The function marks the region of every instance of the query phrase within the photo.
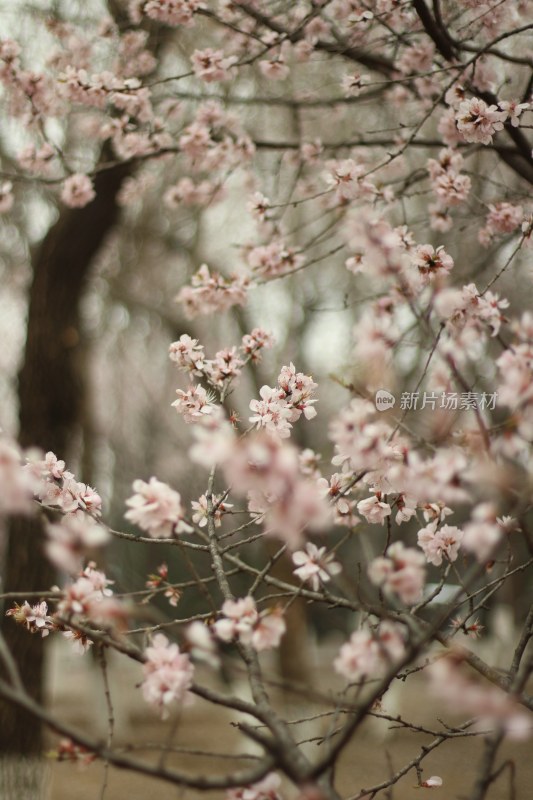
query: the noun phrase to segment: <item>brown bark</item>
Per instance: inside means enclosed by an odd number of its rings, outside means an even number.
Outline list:
[[[124,179],[133,170],[130,163],[97,174],[95,182],[96,198],[84,208],[63,211],[44,239],[34,259],[32,285],[30,291],[26,344],[23,365],[19,373],[20,441],[23,446],[36,446],[53,451],[60,457],[68,457],[70,438],[80,419],[83,395],[83,377],[79,368],[80,336],[79,304],[93,259],[118,218],[117,193]],[[25,519],[14,519],[10,527],[4,570],[4,591],[21,593],[21,601],[25,591],[46,590],[54,581],[53,569],[42,554],[42,529],[38,522]],[[31,635],[8,619],[2,621],[4,635],[18,665],[23,683],[33,698],[42,699],[43,641],[38,635]],[[0,751],[27,755],[41,751],[41,732],[39,724],[25,712],[1,701],[0,706]]]

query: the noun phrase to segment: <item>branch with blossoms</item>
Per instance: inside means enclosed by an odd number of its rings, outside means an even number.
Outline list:
[[[226,395],[237,387],[243,369],[256,363],[272,338],[257,328],[238,348],[224,349],[209,360],[199,342],[186,335],[170,346],[170,358],[191,382],[187,391],[179,389],[175,409],[195,435],[189,456],[209,471],[206,490],[187,514],[180,493],[158,479],[135,480],[125,517],[146,535],[118,534],[158,546],[174,542],[181,548],[210,552],[213,574],[205,574],[191,564],[196,589],[214,579],[224,600],[218,611],[207,591],[205,613],[170,623],[181,630],[178,643],[160,632],[161,625],[131,629],[128,622],[136,616],[135,594],[114,595],[112,580],[87,557],[107,544],[112,533],[101,520],[101,501],[95,489],[80,483],[55,455],[23,454],[14,443],[4,439],[2,463],[5,508],[10,512],[45,515],[46,556],[71,579],[40,602],[15,604],[6,613],[30,635],[65,635],[81,655],[92,646],[112,649],[143,664],[142,696],[164,720],[176,708],[187,708],[195,695],[253,717],[269,732],[239,721],[239,730],[262,748],[266,765],[253,774],[269,773],[267,786],[276,786],[274,768],[302,788],[317,780],[317,789],[330,797],[332,790],[323,779],[377,703],[386,703],[386,691],[402,671],[425,657],[430,691],[448,707],[475,717],[468,730],[484,735],[494,726],[503,734],[520,737],[530,729],[530,718],[519,706],[533,707],[522,691],[532,666],[523,659],[533,626],[529,616],[507,676],[494,671],[467,648],[454,646],[456,634],[479,635],[483,629],[474,615],[512,571],[509,546],[519,527],[511,516],[496,518],[493,507],[483,502],[476,505],[470,521],[460,527],[445,522],[453,512],[447,503],[462,502],[473,492],[471,481],[464,481],[466,453],[439,451],[425,459],[367,400],[353,399],[330,428],[336,452],[332,462],[343,469],[328,479],[321,475],[316,454],[299,450],[289,441],[295,424],[316,418],[316,383],[291,365],[282,369],[274,387],[263,386],[260,400],[250,399],[249,427],[241,434],[222,409]],[[278,648],[286,630],[284,615],[297,595],[323,605],[358,612],[361,622],[333,661],[332,671],[348,682],[335,704],[347,717],[345,724],[324,739],[328,751],[314,763],[306,756],[268,693],[269,677],[262,672],[261,653]],[[254,705],[232,695],[223,696],[195,682],[195,668],[198,661],[218,672],[228,646],[247,674]],[[367,538],[373,526],[387,527],[385,550],[366,562],[367,583],[355,585],[344,568],[342,551],[357,538]],[[245,547],[272,537],[291,553],[295,583],[284,583],[269,574],[275,560],[256,566]],[[19,683],[8,653],[1,652],[11,680],[0,687],[3,695],[66,734],[66,728],[33,704]],[[74,744],[116,766],[130,766],[131,760],[68,729]],[[239,785],[241,774],[211,779],[181,778],[163,769],[157,775],[172,782],[203,788]],[[181,604],[179,591],[169,583],[166,563],[145,583],[150,592],[163,590],[171,608]],[[259,534],[248,538],[245,526],[225,531],[234,505],[245,500],[252,525],[261,527]],[[406,546],[395,532],[420,515],[427,524],[418,531],[418,548]],[[340,524],[350,533],[333,546],[315,544],[311,539]],[[439,605],[436,620],[425,617],[446,586],[453,569],[458,579],[452,598]],[[424,780],[417,758],[383,788],[414,769],[421,787],[438,787],[438,776]],[[263,586],[284,589],[282,605],[263,605]],[[236,569],[253,579],[247,594],[239,596],[232,587]],[[437,589],[426,587],[428,565],[443,571]],[[127,643],[133,632],[152,636],[143,647]],[[465,673],[466,662],[495,685],[486,684]],[[459,554],[472,567],[461,575],[456,570]],[[436,734],[439,745],[455,735],[456,728]],[[503,574],[486,584],[487,565]],[[454,615],[449,635],[442,637],[443,627]],[[216,480],[223,481],[215,496]],[[143,763],[131,768],[145,771]]]

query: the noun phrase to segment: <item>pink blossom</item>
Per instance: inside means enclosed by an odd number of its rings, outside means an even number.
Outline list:
[[[415,250],[413,257],[413,265],[417,268],[420,275],[424,278],[431,279],[438,275],[439,276],[446,275],[450,272],[454,265],[453,260],[441,245],[436,250],[430,245],[419,245]]]
[[[261,328],[254,328],[250,334],[245,334],[242,339],[241,348],[246,356],[250,356],[253,361],[259,361],[261,355],[260,351],[263,349],[269,349],[273,346],[274,340],[271,334]]]
[[[403,657],[405,650],[404,638],[400,627],[391,622],[383,622],[374,630],[364,628],[353,633],[348,642],[342,645],[338,656],[333,663],[334,669],[351,682],[378,675],[389,668]]]
[[[191,57],[192,66],[197,77],[208,83],[226,80],[230,77],[229,70],[237,61],[236,56],[224,57],[224,53],[220,50],[214,50],[210,47],[203,50],[195,50]]]
[[[404,603],[411,605],[417,602],[421,597],[425,582],[424,556],[413,548],[406,548],[400,540],[392,545],[387,549],[385,556],[374,559],[368,567],[368,574],[371,581],[385,590],[397,594]]]
[[[365,170],[364,166],[355,162],[352,158],[341,161],[333,161],[327,162],[328,171],[324,173],[324,178],[329,187],[335,190],[335,198],[340,204],[360,197],[371,196],[375,194],[375,189],[374,185],[363,177]]]
[[[263,245],[250,249],[247,254],[247,261],[253,272],[261,278],[272,278],[291,273],[301,268],[305,262],[303,256],[297,253],[293,248],[286,246],[283,241],[273,241],[267,245]]]
[[[453,206],[461,204],[468,198],[471,188],[471,181],[470,177],[466,175],[456,174],[448,172],[439,175],[434,179],[433,190],[441,203],[446,206]]]
[[[271,201],[260,192],[256,192],[250,199],[247,204],[248,209],[254,218],[264,223],[271,205]]]
[[[474,510],[471,521],[464,526],[464,534],[461,546],[463,549],[473,553],[480,562],[487,561],[502,538],[503,530],[496,520],[496,513],[493,507],[490,503],[484,503],[477,506]]]
[[[478,236],[479,242],[485,246],[489,246],[495,235],[513,233],[521,224],[524,218],[524,214],[522,206],[515,206],[506,202],[499,202],[501,203],[489,204],[489,213],[487,214],[485,226],[479,231]]]
[[[67,630],[62,633],[63,637],[72,642],[72,651],[80,656],[85,654],[93,645],[93,641],[80,631],[74,630]]]
[[[254,599],[249,594],[246,597],[235,600],[225,600],[221,610],[224,617],[213,624],[213,629],[216,636],[224,642],[230,642],[237,638],[242,642],[248,644],[251,642],[252,634],[259,617]]]
[[[317,491],[315,482],[299,478],[287,486],[284,491],[277,495],[271,495],[267,492],[258,492],[265,515],[264,522],[266,532],[278,536],[291,548],[301,546],[304,532],[308,530],[321,531],[331,525],[331,510]],[[258,510],[250,501],[249,506],[250,511]]]
[[[172,343],[169,347],[169,358],[176,363],[180,369],[186,370],[192,374],[200,376],[203,373],[205,356],[203,346],[199,344],[198,339],[193,339],[186,334],[183,334],[178,341]]]
[[[223,190],[220,184],[206,180],[196,183],[190,178],[186,177],[179,180],[177,184],[168,188],[165,192],[163,199],[166,206],[170,208],[176,208],[182,203],[189,206],[193,206],[206,207],[212,203],[219,200],[223,197]]]
[[[366,74],[361,75],[360,73],[356,72],[354,73],[343,76],[341,83],[342,88],[345,94],[349,97],[355,97],[359,95],[361,90],[366,84],[370,82],[370,76]]]
[[[365,518],[370,524],[383,524],[385,518],[391,514],[391,506],[387,503],[381,500],[381,493],[376,491],[374,496],[362,500],[357,503],[357,509]]]
[[[376,408],[369,400],[354,398],[349,406],[340,412],[330,425],[330,436],[335,445],[336,454],[333,460],[334,465],[349,464],[354,471],[375,469],[379,466],[381,461],[391,450],[387,443],[391,430],[383,420],[376,420]]]
[[[263,386],[260,390],[261,400],[251,400],[250,405],[251,412],[256,412],[249,418],[250,424],[265,428],[267,432],[279,435],[282,438],[289,437],[292,426],[290,422],[291,414],[291,409],[284,402],[280,402],[278,391],[267,386]]]
[[[138,479],[133,482],[134,495],[125,501],[130,508],[125,517],[145,531],[153,538],[170,538],[174,535],[193,531],[184,519],[184,511],[179,493],[171,489],[167,484],[163,483],[152,477],[148,483]]]
[[[326,554],[326,547],[319,548],[311,542],[307,542],[305,546],[305,551],[297,551],[292,554],[293,563],[297,565],[297,569],[294,570],[294,574],[298,576],[302,582],[309,582],[314,591],[318,591],[320,587],[321,583],[326,583],[330,581],[331,577],[340,573],[342,569],[340,564],[334,560],[334,554]]]
[[[206,495],[202,494],[197,501],[192,501],[191,505],[193,510],[192,521],[200,527],[206,527],[209,515],[208,510],[208,505]],[[222,501],[220,496],[213,495],[212,502],[215,509],[213,516],[215,527],[221,527],[222,518],[234,505]]]
[[[530,103],[519,103],[515,101],[500,101],[498,105],[505,114],[505,119],[508,119],[510,123],[513,127],[518,127],[520,123],[519,118],[523,112],[530,109],[531,107]]]
[[[237,347],[226,348],[216,353],[214,359],[206,361],[205,368],[206,375],[208,379],[214,386],[221,387],[228,381],[232,380],[240,375],[243,366],[243,362],[237,352]]]
[[[230,457],[233,451],[235,442],[235,434],[232,424],[225,419],[221,408],[217,406],[217,413],[205,415],[198,419],[192,430],[195,441],[189,452],[190,458],[195,462],[207,468],[226,462]]]
[[[48,614],[48,608],[47,603],[43,601],[32,606],[26,601],[20,606],[16,604],[6,612],[6,616],[11,616],[17,624],[23,624],[30,633],[40,633],[42,637],[46,637],[54,626],[52,618]]]
[[[290,70],[284,59],[283,55],[279,54],[279,55],[266,60],[261,60],[259,63],[260,70],[263,76],[270,80],[279,81],[285,80],[289,74]]]
[[[442,564],[443,555],[450,562],[454,562],[457,558],[459,548],[463,538],[463,531],[454,526],[444,525],[438,530],[434,521],[418,532],[418,544],[421,547],[428,562],[438,566]]]
[[[201,415],[208,415],[212,413],[215,407],[212,399],[201,385],[197,384],[189,387],[186,391],[182,390],[175,390],[179,398],[171,404],[182,417],[186,423],[191,424],[195,422]]]
[[[182,151],[190,157],[193,161],[205,157],[211,145],[213,144],[208,127],[198,122],[194,122],[186,127],[179,139],[179,146]]]
[[[216,272],[210,273],[208,266],[203,264],[191,280],[191,286],[182,288],[175,300],[184,305],[187,316],[191,318],[200,314],[210,314],[216,311],[224,311],[235,305],[245,305],[248,282],[245,278],[230,277],[226,278]]]
[[[254,649],[259,652],[269,649],[273,649],[278,647],[282,637],[286,631],[286,624],[283,615],[283,611],[279,608],[275,608],[261,613],[254,627],[251,637],[251,644]]]
[[[185,630],[185,636],[190,648],[190,653],[193,659],[204,662],[215,668],[220,667],[220,660],[217,653],[217,647],[212,635],[208,626],[198,620],[191,623]]]
[[[95,626],[107,628],[116,627],[120,630],[125,630],[127,626],[127,612],[125,606],[117,599],[112,596],[112,590],[107,587],[114,582],[109,580],[104,573],[96,569],[93,561],[80,575],[76,581],[66,587],[63,598],[58,605],[57,609],[59,617],[81,617]],[[84,637],[81,644],[85,645]]]
[[[149,0],[143,4],[143,10],[146,15],[152,19],[173,26],[181,25],[185,27],[189,27],[194,24],[194,14],[201,9],[205,8],[205,4],[200,0]]]
[[[68,206],[72,208],[80,208],[85,206],[93,200],[96,196],[91,179],[87,175],[81,174],[74,174],[64,181],[60,199]]]
[[[159,710],[163,719],[168,718],[170,707],[188,705],[194,700],[191,691],[194,669],[188,655],[181,653],[177,643],[170,643],[165,635],[159,633],[153,636],[151,645],[145,649],[145,656],[146,660],[143,669],[144,679],[141,685],[144,699]]]
[[[47,540],[45,544],[45,552],[50,561],[58,568],[70,574],[77,574],[87,553],[93,549],[105,545],[109,540],[110,536],[107,530],[86,514],[80,511],[65,515],[59,522],[46,524]]]
[[[274,389],[264,385],[260,390],[261,400],[251,400],[250,409],[256,413],[249,418],[251,423],[264,428],[270,433],[276,434],[283,438],[288,438],[293,423],[303,414],[307,419],[311,419],[317,414],[312,404],[317,403],[316,399],[312,399],[312,394],[317,385],[310,377],[296,371],[292,363],[287,367],[283,367],[278,379],[278,387]]]
[[[486,145],[491,144],[495,133],[503,129],[503,124],[507,116],[507,112],[498,111],[495,105],[488,106],[482,99],[475,97],[460,103],[456,114],[457,128],[467,142],[478,142]]]
[[[254,600],[250,595],[236,600],[226,600],[222,607],[223,618],[216,621],[213,625],[214,634],[223,641],[228,642],[238,639],[242,644],[251,645],[255,650],[260,651],[277,647],[286,628],[282,613],[280,609],[267,610],[259,614]]]

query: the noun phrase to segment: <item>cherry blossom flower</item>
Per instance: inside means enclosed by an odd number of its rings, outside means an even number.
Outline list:
[[[188,625],[184,633],[190,649],[190,654],[193,659],[204,662],[215,668],[220,667],[220,659],[217,652],[216,644],[208,626],[201,621],[197,620]]]
[[[386,422],[382,420],[376,420],[376,408],[370,401],[356,398],[351,401],[349,406],[341,411],[333,420],[330,425],[330,436],[335,445],[336,454],[333,460],[333,465],[348,464],[355,471],[366,471],[378,468],[383,459],[393,451],[387,443],[391,430]]]
[[[259,428],[265,428],[270,434],[276,434],[282,438],[289,438],[292,425],[302,414],[308,419],[312,419],[316,414],[313,404],[317,402],[311,395],[317,385],[310,377],[296,371],[292,363],[287,367],[283,367],[278,379],[278,388],[263,386],[260,391],[261,400],[251,400],[250,409],[256,413],[248,420]]]
[[[375,194],[375,187],[371,182],[363,178],[365,170],[364,166],[355,162],[352,158],[341,161],[333,161],[327,162],[328,171],[324,173],[324,179],[330,188],[335,190],[335,198],[337,202],[342,203],[362,197],[368,196],[370,197]]]
[[[182,288],[176,298],[177,302],[182,303],[189,318],[202,314],[208,314],[218,311],[224,311],[235,305],[245,305],[248,279],[235,277],[225,278],[217,272],[210,273],[208,266],[203,264],[191,280],[191,285]]]
[[[271,201],[260,192],[255,192],[248,202],[247,207],[253,217],[263,222],[266,218],[271,205]]]
[[[265,428],[267,432],[279,435],[282,439],[290,436],[290,431],[292,427],[290,420],[292,415],[290,407],[280,400],[278,391],[267,386],[263,386],[260,390],[261,400],[252,400],[250,403],[250,408],[254,413],[249,419],[250,423],[260,428]]]
[[[226,600],[223,605],[221,611],[224,617],[213,624],[213,631],[218,638],[225,642],[230,642],[237,638],[244,643],[250,643],[254,627],[259,619],[259,616],[254,599],[249,595],[234,601],[232,600]]]
[[[297,565],[297,569],[294,570],[294,574],[298,576],[302,582],[309,582],[314,591],[318,591],[321,584],[329,582],[332,577],[340,573],[342,569],[341,565],[335,561],[333,554],[326,554],[326,547],[319,548],[311,542],[307,542],[305,546],[305,551],[297,551],[292,554],[293,563]]]
[[[393,544],[388,548],[384,557],[378,557],[371,562],[368,568],[368,574],[371,581],[385,590],[397,594],[404,603],[411,605],[415,603],[420,599],[425,582],[424,556],[413,548],[406,548],[400,541]]]
[[[290,68],[286,63],[282,53],[269,59],[261,60],[259,63],[260,70],[263,76],[270,80],[279,81],[285,80],[288,76],[290,72]]]
[[[11,616],[16,623],[23,624],[30,633],[40,633],[42,637],[46,637],[54,626],[52,618],[48,614],[48,607],[46,602],[42,601],[32,606],[26,601],[21,605],[16,604],[6,612],[6,616]]]
[[[209,514],[206,494],[202,494],[197,501],[192,501],[191,504],[193,510],[192,521],[200,527],[206,527]],[[221,527],[222,518],[234,505],[222,501],[221,496],[213,495],[212,501],[214,509],[213,518],[215,527]]]
[[[221,408],[216,406],[217,412],[209,415],[205,415],[198,419],[192,430],[193,435],[196,441],[189,450],[189,456],[195,462],[207,468],[224,463],[229,460],[234,450],[235,440],[235,434],[232,424],[225,419]]]
[[[365,627],[353,633],[347,643],[343,644],[338,656],[333,663],[334,669],[350,681],[356,681],[382,673],[403,657],[405,650],[404,638],[400,627],[391,622],[383,622],[373,630]]]
[[[202,376],[204,369],[204,362],[205,358],[203,346],[199,344],[198,339],[192,339],[188,334],[183,334],[178,341],[172,343],[169,347],[169,358],[176,363],[179,368],[187,371],[195,375]]]
[[[194,669],[188,655],[181,653],[177,643],[170,643],[165,635],[158,633],[153,638],[150,646],[146,648],[144,655],[146,660],[143,669],[144,679],[141,685],[143,696],[146,702],[158,709],[163,719],[168,718],[171,707],[176,706],[190,705],[193,699],[191,692]]]
[[[508,115],[506,111],[499,111],[495,105],[488,106],[482,99],[475,97],[460,103],[456,113],[457,128],[467,142],[481,143],[486,145],[491,144],[495,133],[503,129],[504,122]]]
[[[395,518],[395,522],[399,525],[404,522],[408,522],[412,517],[416,515],[416,508],[417,504],[415,499],[401,493],[396,500],[395,504],[397,511]]]
[[[46,555],[53,564],[60,569],[70,574],[76,574],[81,567],[84,558],[89,551],[107,544],[110,536],[106,529],[89,516],[79,511],[65,515],[58,523],[49,523],[45,526],[47,537],[45,548]]]
[[[472,520],[464,526],[464,534],[461,546],[463,549],[473,553],[480,562],[487,561],[502,538],[503,532],[501,527],[496,520],[496,513],[494,507],[489,503],[483,503],[475,507],[472,516]]]
[[[63,637],[70,641],[72,644],[72,651],[81,656],[88,652],[93,645],[93,641],[86,635],[80,631],[74,630],[67,630],[62,633]]]
[[[261,328],[254,328],[250,334],[245,334],[242,339],[241,347],[245,355],[250,357],[254,361],[258,362],[261,356],[260,350],[264,349],[269,349],[273,346],[274,340],[271,334]]]
[[[286,628],[281,609],[268,610],[258,613],[254,599],[250,595],[236,600],[226,600],[222,607],[223,618],[217,621],[212,625],[215,636],[225,642],[231,642],[237,639],[243,644],[252,646],[255,650],[260,651],[277,647]]]
[[[247,254],[247,261],[253,272],[258,276],[265,279],[278,277],[296,271],[302,267],[305,262],[304,257],[292,248],[287,246],[283,241],[271,241],[268,245],[263,245],[256,247],[250,249]]]
[[[57,612],[59,617],[68,619],[81,617],[86,624],[87,621],[100,627],[117,627],[120,631],[127,628],[127,616],[125,606],[112,596],[112,591],[108,586],[114,582],[107,579],[104,573],[96,569],[92,561],[73,583],[66,586],[63,599],[58,603]],[[74,629],[64,634],[67,638],[71,638],[77,645],[77,651],[83,653],[93,643]]]
[[[167,484],[163,483],[152,477],[148,483],[138,479],[133,482],[134,495],[125,501],[130,508],[124,516],[145,531],[153,538],[170,538],[174,535],[191,532],[192,528],[184,521],[184,511],[179,493],[171,489]]]
[[[182,417],[186,423],[191,424],[195,422],[200,416],[212,414],[215,408],[213,399],[201,385],[197,384],[189,387],[186,391],[182,390],[175,390],[179,398],[171,404]]]
[[[198,77],[207,83],[222,81],[229,78],[229,69],[237,62],[236,56],[224,57],[224,53],[220,50],[214,50],[210,47],[203,50],[195,50],[191,56],[191,60],[194,72]]]
[[[441,245],[436,250],[430,245],[420,245],[415,250],[413,257],[413,265],[417,268],[420,275],[426,279],[432,279],[436,276],[446,275],[450,272],[454,265],[453,260]]]
[[[87,175],[81,174],[74,174],[64,181],[61,195],[61,199],[65,204],[71,208],[82,208],[92,201],[96,196],[91,179]]]
[[[343,76],[341,83],[342,88],[347,97],[355,97],[359,95],[361,90],[370,80],[370,76],[366,74],[361,75],[360,73],[357,72]]]
[[[152,19],[173,26],[181,25],[185,27],[191,27],[194,23],[194,13],[206,7],[205,3],[200,0],[147,0],[142,6],[145,14]],[[138,18],[137,22],[141,22]]]
[[[499,202],[501,203],[489,204],[489,213],[487,214],[485,227],[481,228],[478,234],[478,238],[481,244],[485,246],[489,246],[495,236],[512,233],[520,227],[524,217],[524,212],[522,206],[514,206],[513,204],[505,202]]]
[[[259,652],[269,649],[277,648],[283,635],[286,631],[286,625],[282,611],[279,607],[271,610],[267,610],[261,613],[253,629],[250,642],[253,648]]]
[[[240,375],[243,366],[243,362],[235,347],[231,348],[226,348],[216,353],[214,359],[206,361],[205,368],[206,375],[208,379],[214,386],[221,387],[228,381],[232,380]]]
[[[418,532],[418,544],[421,547],[428,562],[438,566],[442,564],[443,555],[448,561],[453,562],[457,559],[458,553],[463,537],[463,532],[458,528],[454,526],[444,525],[438,530],[436,524],[433,522]]]
[[[518,103],[515,101],[500,101],[498,105],[503,112],[505,112],[505,119],[508,119],[510,123],[513,127],[518,127],[520,123],[520,119],[519,118],[523,112],[530,109],[531,107],[530,103]]]
[[[391,506],[387,503],[381,500],[381,493],[376,490],[374,496],[362,500],[357,503],[357,509],[365,518],[370,524],[383,524],[385,518],[391,514]]]

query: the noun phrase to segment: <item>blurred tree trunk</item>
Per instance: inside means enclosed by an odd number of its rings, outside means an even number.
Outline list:
[[[90,267],[106,236],[110,232],[118,218],[117,193],[124,179],[133,170],[130,163],[99,172],[95,180],[96,198],[84,208],[63,210],[43,241],[33,260],[33,280],[30,293],[24,361],[19,374],[19,390],[20,442],[24,447],[35,446],[54,451],[59,457],[68,457],[72,435],[80,421],[83,402],[83,377],[79,364],[81,346],[79,308]],[[22,601],[25,591],[47,590],[55,580],[54,571],[42,553],[42,529],[39,521],[17,518],[10,526],[5,562],[3,591],[19,592]],[[2,621],[3,633],[18,665],[24,685],[33,698],[42,700],[43,658],[42,638],[30,634],[5,617]],[[16,707],[0,701],[0,752],[29,755],[41,750],[41,730],[35,720]],[[102,162],[111,157],[110,152],[104,147]]]

